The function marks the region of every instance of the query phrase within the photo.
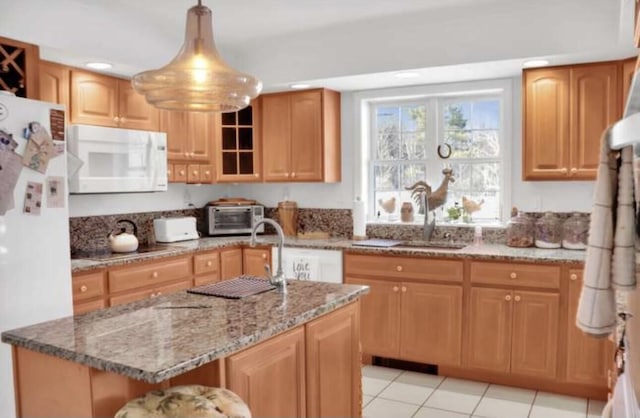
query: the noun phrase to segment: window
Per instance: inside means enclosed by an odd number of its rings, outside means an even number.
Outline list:
[[[416,101],[400,101],[372,104],[371,118],[370,199],[375,202],[373,218],[392,221],[399,220],[400,205],[408,201],[413,202],[414,213],[418,213],[418,197],[406,188],[426,179],[433,192],[447,187],[447,198],[444,204],[436,209],[436,216],[442,220],[455,221],[447,209],[456,206],[463,207],[463,198],[467,208],[476,209],[471,215],[472,222],[495,222],[501,220],[503,209],[503,171],[502,96],[498,94],[486,95],[474,95],[431,97]],[[453,169],[453,182],[444,181],[443,169]],[[450,157],[445,159],[438,157],[438,146],[445,157],[450,146]],[[462,216],[454,222],[469,221],[466,216]]]

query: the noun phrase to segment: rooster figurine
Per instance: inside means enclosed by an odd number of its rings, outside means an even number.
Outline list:
[[[462,198],[462,206],[465,212],[470,215],[475,212],[480,211],[483,203],[484,203],[484,199],[482,199],[478,202],[476,202],[464,196]]]
[[[390,214],[395,212],[396,202],[396,197],[392,197],[384,202],[382,199],[378,199],[378,202],[384,211]]]

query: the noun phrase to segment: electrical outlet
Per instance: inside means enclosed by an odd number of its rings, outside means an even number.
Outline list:
[[[191,200],[192,200],[190,192],[188,188],[186,186],[183,191],[183,202],[184,206],[188,208],[188,207],[193,206]]]

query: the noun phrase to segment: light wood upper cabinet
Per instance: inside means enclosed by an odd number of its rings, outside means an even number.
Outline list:
[[[130,81],[74,69],[71,73],[71,123],[156,131],[159,129],[158,122],[158,110],[146,103],[143,96],[137,94],[130,85]]]
[[[263,119],[262,124],[262,137],[264,145],[263,161],[265,181],[337,182],[341,180],[340,129],[340,93],[324,89],[296,92],[277,93],[262,96]]]
[[[638,58],[634,57],[624,60],[622,64],[622,73],[621,78],[622,88],[621,115],[621,117],[625,109],[628,96],[635,72],[636,67]]]
[[[595,180],[602,133],[611,124],[620,118],[622,108],[621,104],[626,83],[619,80],[628,76],[623,75],[625,61],[606,62],[525,70],[523,74],[524,99],[523,120],[523,176],[525,180]]]
[[[159,129],[159,110],[147,103],[143,95],[138,94],[133,88],[129,80],[118,79],[119,111],[119,126],[123,128],[156,131]]]
[[[582,288],[582,270],[578,269],[569,270],[568,301],[566,378],[568,382],[598,386],[607,388],[607,371],[613,361],[612,352],[612,343],[607,339],[598,339],[585,334],[575,325],[579,299]]]
[[[217,120],[218,126],[216,134],[216,173],[218,182],[256,182],[261,180],[261,141],[260,134],[261,112],[261,96],[251,102],[249,106],[236,112],[221,113]]]
[[[600,151],[600,142],[602,134],[607,127],[618,119],[620,114],[619,105],[618,67],[616,63],[579,66],[571,69],[571,80],[570,129],[571,133],[569,170],[571,178],[578,179],[595,179]]]
[[[70,73],[70,69],[63,65],[46,61],[40,61],[39,68],[39,99],[43,101],[65,105],[68,119],[70,99],[70,86],[69,81]]]
[[[564,67],[559,69],[541,69],[525,71],[524,76],[525,95],[524,100],[524,141],[523,145],[524,153],[524,179],[551,179],[568,176],[569,142],[569,97],[570,71]]]
[[[188,140],[189,128],[189,112],[183,111],[168,111],[162,110],[160,116],[160,131],[167,133],[167,157],[168,161],[185,161],[189,159],[189,144]]]

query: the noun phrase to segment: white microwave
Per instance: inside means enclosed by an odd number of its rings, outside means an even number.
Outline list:
[[[79,169],[69,175],[69,192],[77,194],[167,191],[167,142],[165,133],[84,125],[72,125],[69,129],[67,145],[68,159],[78,158]]]

